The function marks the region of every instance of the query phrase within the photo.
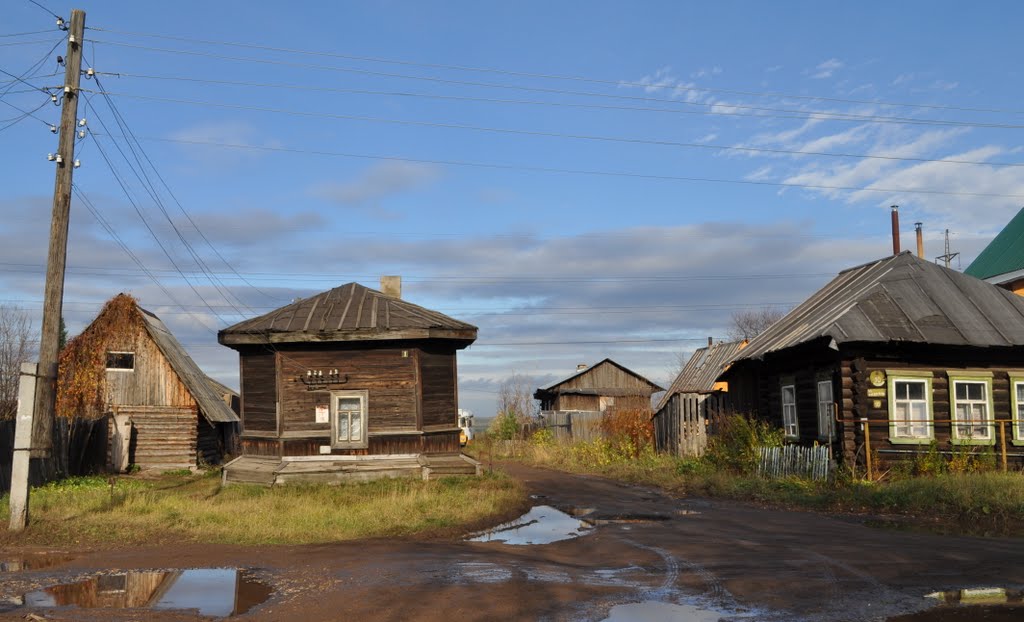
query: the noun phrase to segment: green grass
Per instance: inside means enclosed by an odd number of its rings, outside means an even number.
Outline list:
[[[1017,472],[940,473],[927,476],[893,473],[881,481],[869,482],[841,472],[829,481],[814,481],[794,478],[774,480],[735,472],[712,459],[686,460],[656,453],[648,447],[636,456],[625,456],[617,453],[613,444],[602,441],[567,444],[523,442],[509,452],[496,443],[491,449],[485,441],[477,446],[478,458],[486,462],[492,449],[495,459],[505,459],[577,473],[595,474],[626,482],[656,486],[672,494],[706,496],[752,501],[779,507],[808,509],[833,513],[854,513],[903,517],[908,525],[917,524],[933,530],[982,535],[1024,535],[1024,474]]]
[[[336,486],[316,485],[267,488],[235,484],[222,488],[217,472],[206,475],[169,474],[151,479],[120,477],[112,488],[106,477],[71,478],[32,490],[30,527],[21,535],[0,530],[0,544],[49,544],[150,543],[187,541],[244,544],[310,544],[376,537],[404,537],[416,535],[441,535],[466,531],[506,517],[525,505],[525,494],[519,483],[500,473],[479,477],[445,478],[427,482],[410,479],[392,479]],[[6,496],[0,502],[4,526],[9,515]]]

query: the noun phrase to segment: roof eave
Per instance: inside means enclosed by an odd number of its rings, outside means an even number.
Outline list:
[[[477,337],[477,329],[416,328],[412,329],[377,331],[331,331],[309,332],[303,331],[277,332],[229,333],[222,331],[218,334],[218,342],[226,346],[249,345],[271,345],[276,344],[378,341],[415,340],[437,339],[467,342],[462,347],[470,345]]]

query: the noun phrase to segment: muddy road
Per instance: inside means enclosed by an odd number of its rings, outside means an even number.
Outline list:
[[[121,574],[138,569],[151,585],[131,606],[150,606],[186,589],[170,586],[153,570],[244,568],[247,584],[239,579],[220,590],[228,609],[204,609],[217,617],[234,606],[239,620],[359,620],[464,622],[472,620],[649,620],[880,621],[917,613],[906,620],[1024,620],[1024,609],[1006,605],[982,609],[942,606],[924,596],[931,592],[978,587],[1004,587],[1014,592],[1024,586],[1024,540],[954,537],[867,527],[862,520],[769,509],[734,502],[700,499],[672,499],[657,491],[594,478],[510,465],[508,471],[524,481],[536,504],[568,513],[553,531],[577,536],[546,544],[514,545],[493,540],[517,537],[515,530],[493,534],[490,541],[364,541],[312,546],[247,547],[185,544],[170,546],[51,551],[7,549],[0,556],[15,571],[0,573],[0,619],[23,619],[30,612],[49,620],[205,620],[195,610],[38,607],[58,601],[45,587],[92,577],[86,588],[66,588],[83,602],[128,592],[143,580]],[[543,532],[547,516],[532,526]],[[176,605],[190,606],[187,593]]]

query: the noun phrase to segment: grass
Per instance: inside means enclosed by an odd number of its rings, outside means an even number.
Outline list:
[[[530,441],[489,445],[485,438],[475,447],[480,460],[505,459],[571,472],[593,474],[631,483],[656,486],[672,494],[706,496],[751,501],[778,507],[800,508],[827,512],[895,516],[898,523],[921,526],[936,531],[983,535],[1024,535],[1024,474],[1017,472],[1004,473],[992,471],[965,473],[940,472],[926,477],[894,472],[881,481],[870,482],[853,477],[842,471],[828,481],[814,481],[794,478],[770,479],[744,473],[728,466],[729,461],[714,457],[687,460],[656,453],[649,447],[622,453],[615,444],[603,440],[562,444],[541,437]]]
[[[518,483],[501,473],[474,478],[444,478],[427,482],[410,479],[391,479],[337,486],[316,485],[267,488],[236,484],[222,488],[218,471],[203,475],[170,474],[157,478],[120,477],[112,487],[106,477],[71,478],[32,490],[30,528],[18,535],[0,530],[0,544],[85,545],[107,543],[137,544],[182,541],[243,544],[312,544],[365,538],[441,535],[466,531],[505,518],[525,505],[525,494]],[[0,500],[0,517],[6,526],[9,513],[6,496]]]

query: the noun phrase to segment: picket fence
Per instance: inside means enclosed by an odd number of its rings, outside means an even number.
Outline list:
[[[758,448],[760,458],[759,462],[758,473],[765,477],[779,478],[790,477],[803,477],[816,480],[827,479],[830,473],[831,462],[828,447],[823,445],[808,447],[793,445],[788,445],[780,447],[762,447]]]

